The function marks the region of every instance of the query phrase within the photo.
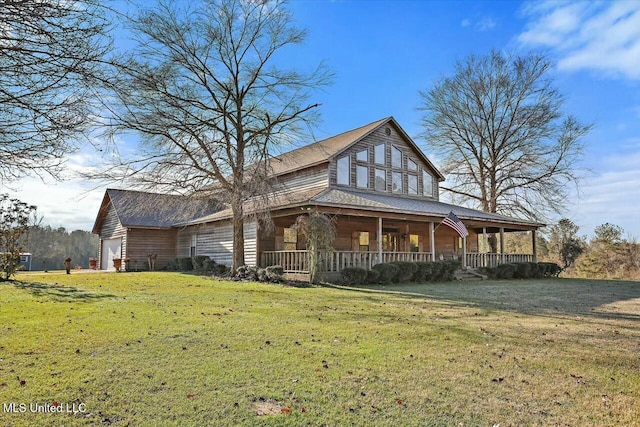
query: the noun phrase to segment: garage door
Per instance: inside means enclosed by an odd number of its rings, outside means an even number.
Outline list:
[[[101,262],[101,270],[115,270],[113,263],[113,258],[121,258],[121,238],[117,238],[115,239],[106,239],[102,241]]]

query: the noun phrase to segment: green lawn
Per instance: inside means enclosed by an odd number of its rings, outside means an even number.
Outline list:
[[[456,425],[640,425],[640,282],[561,280],[433,284],[355,289],[331,287],[297,288],[274,285],[226,282],[175,273],[76,274],[21,275],[22,283],[0,283],[0,426],[45,425],[329,425],[395,426]],[[31,413],[30,404],[51,405],[55,401],[64,412]]]

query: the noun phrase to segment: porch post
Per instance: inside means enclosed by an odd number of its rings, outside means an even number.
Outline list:
[[[435,229],[434,224],[435,223],[431,222],[429,223],[430,243],[431,261],[435,263]]]
[[[505,252],[504,247],[504,228],[502,227],[500,227],[500,246],[501,262],[504,262],[504,256]]]
[[[532,244],[533,258],[533,262],[537,262],[537,254],[536,235],[536,230],[532,230]]]
[[[465,269],[466,269],[467,265],[466,254],[467,256],[467,236],[464,236],[462,240],[463,251],[462,258],[462,268]]]
[[[382,217],[379,217],[378,220],[378,248],[378,263],[382,263],[383,262],[382,257]]]

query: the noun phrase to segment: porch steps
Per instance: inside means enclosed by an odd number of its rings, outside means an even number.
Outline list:
[[[464,281],[471,281],[486,280],[489,278],[486,276],[481,274],[474,269],[460,269],[455,272],[454,276],[455,280]]]

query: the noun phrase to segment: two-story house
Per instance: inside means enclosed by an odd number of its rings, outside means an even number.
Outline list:
[[[245,260],[248,265],[282,265],[287,273],[304,273],[308,267],[304,239],[292,227],[297,218],[313,208],[336,217],[336,236],[331,253],[326,255],[323,267],[326,272],[335,273],[348,266],[370,267],[376,263],[397,260],[424,261],[458,258],[467,266],[474,267],[509,262],[535,260],[535,232],[542,224],[439,202],[439,183],[445,179],[442,175],[393,118],[389,117],[283,154],[272,159],[270,168],[278,184],[270,198],[269,210],[274,226],[270,232],[261,229],[257,222],[245,222]],[[147,254],[158,253],[158,267],[162,267],[170,258],[203,255],[211,256],[216,262],[230,265],[232,257],[231,209],[199,202],[186,211],[180,207],[195,201],[182,197],[118,190],[107,190],[93,230],[100,237],[101,269],[111,269],[110,259],[117,256],[144,264]],[[531,231],[532,251],[528,254],[504,254],[504,232]],[[487,232],[500,234],[500,254],[479,253],[479,242]],[[452,228],[438,226],[451,211],[466,225],[469,235],[462,239]],[[149,214],[148,203],[162,204],[161,212]],[[143,213],[135,214],[137,208]]]

